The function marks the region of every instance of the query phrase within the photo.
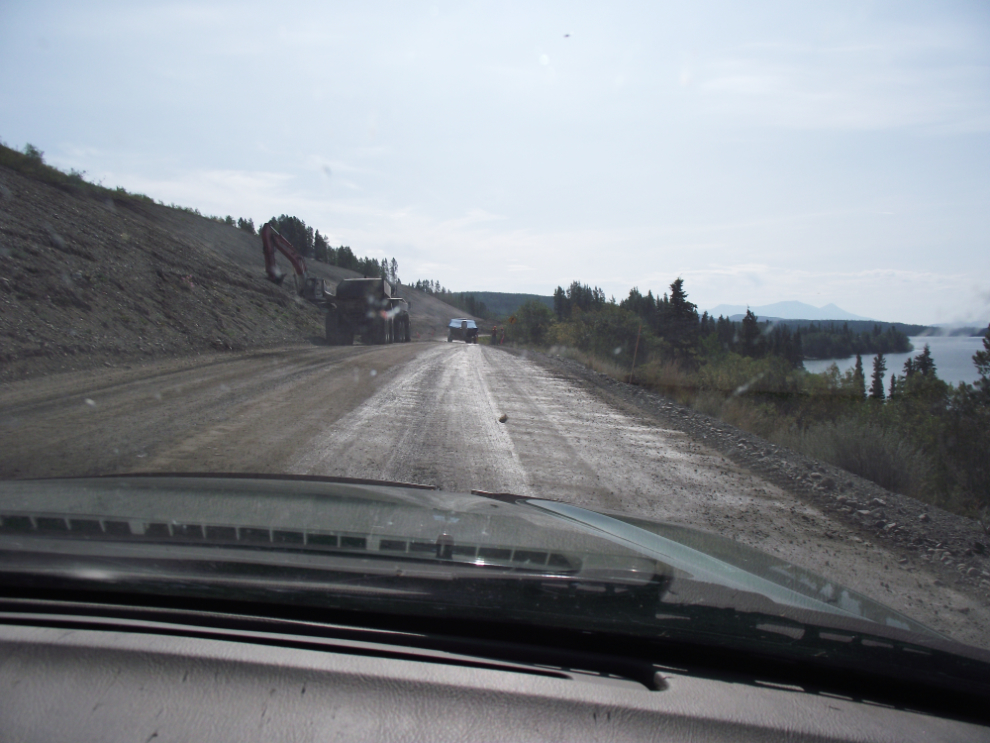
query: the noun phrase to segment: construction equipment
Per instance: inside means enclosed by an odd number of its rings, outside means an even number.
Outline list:
[[[292,244],[274,229],[271,224],[265,224],[261,229],[260,233],[262,240],[266,272],[269,280],[279,285],[283,283],[285,276],[278,267],[275,258],[276,249],[282,252],[292,265],[295,270],[294,280],[297,293],[304,299],[322,308],[326,308],[328,298],[333,295],[327,288],[325,280],[308,276],[305,260],[295,249]]]
[[[351,345],[357,335],[366,344],[386,344],[394,342],[409,342],[411,338],[409,315],[409,303],[401,297],[392,297],[390,283],[383,278],[343,279],[337,286],[335,295],[330,296],[327,301],[326,330],[326,341],[332,345]]]
[[[288,240],[283,237],[269,224],[265,224],[261,229],[260,234],[262,240],[266,272],[269,280],[279,285],[283,283],[285,276],[277,266],[275,254],[276,249],[282,252],[292,265],[295,270],[296,291],[303,295],[307,282],[307,270],[305,261]]]
[[[326,309],[329,298],[333,296],[331,291],[327,287],[325,280],[311,277],[307,277],[304,281],[300,296],[307,301],[321,308]]]
[[[276,264],[275,250],[281,251],[295,269],[294,279],[297,293],[307,301],[326,311],[325,325],[326,339],[329,345],[352,345],[356,335],[365,343],[380,344],[411,341],[409,304],[404,298],[391,296],[392,288],[388,281],[380,278],[344,279],[338,284],[336,294],[330,292],[324,279],[307,276],[306,262],[288,240],[282,236],[269,224],[264,224],[260,233],[262,239],[267,278],[280,286],[286,277]]]

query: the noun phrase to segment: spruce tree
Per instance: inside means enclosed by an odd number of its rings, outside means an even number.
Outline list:
[[[983,339],[983,350],[975,352],[972,358],[974,364],[981,379],[977,382],[977,387],[982,391],[985,404],[990,404],[990,324]]]
[[[915,356],[915,362],[914,366],[915,370],[922,374],[926,375],[930,374],[934,375],[936,372],[936,367],[930,351],[930,346],[926,344],[921,355]]]
[[[671,291],[667,308],[666,326],[663,335],[680,358],[686,358],[697,344],[699,332],[697,306],[688,300],[681,278],[677,278],[670,286]]]
[[[570,318],[570,304],[565,291],[560,285],[554,290],[553,297],[554,311],[557,316],[558,320],[565,320]]]
[[[983,338],[983,350],[975,353],[972,358],[977,370],[981,377],[985,379],[990,377],[990,326],[989,324]]]
[[[861,354],[857,354],[854,375],[855,390],[860,400],[866,400],[866,391],[865,374]]]
[[[882,401],[885,399],[884,380],[886,368],[886,362],[883,353],[879,352],[874,360],[873,366],[872,383],[870,393],[870,398],[875,400]]]
[[[761,335],[758,320],[754,313],[748,308],[742,321],[741,338],[741,349],[742,355],[753,357],[758,357],[760,354],[759,342]]]

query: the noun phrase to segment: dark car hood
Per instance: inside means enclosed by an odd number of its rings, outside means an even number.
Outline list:
[[[234,535],[238,541],[305,549],[331,543],[370,553],[447,559],[452,563],[577,573],[586,578],[641,582],[661,573],[671,584],[666,601],[740,610],[748,606],[780,613],[796,610],[841,618],[856,618],[887,627],[939,638],[933,631],[899,613],[815,573],[733,541],[688,527],[601,513],[553,501],[505,495],[448,493],[410,485],[298,477],[186,476],[165,475],[0,482],[0,535],[43,533],[46,527],[68,535],[88,529],[90,538],[137,540],[163,538],[209,544],[211,535]]]

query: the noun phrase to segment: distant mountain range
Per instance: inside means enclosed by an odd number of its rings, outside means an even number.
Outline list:
[[[750,310],[761,319],[816,320],[867,321],[871,319],[848,312],[831,303],[819,308],[809,304],[797,301],[785,301],[762,306],[750,306]],[[708,310],[710,316],[716,317],[723,316],[733,319],[738,319],[745,315],[747,307],[743,305],[732,305],[722,304]]]

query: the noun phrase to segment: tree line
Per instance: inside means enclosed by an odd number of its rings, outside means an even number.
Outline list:
[[[913,348],[907,335],[893,325],[889,325],[884,329],[877,323],[868,331],[854,332],[847,322],[838,327],[835,323],[821,324],[811,323],[802,329],[803,346],[806,357],[819,359],[846,358],[857,354],[898,353],[909,353]]]
[[[984,337],[984,349],[972,357],[981,381],[953,386],[940,379],[928,345],[888,377],[886,351],[901,352],[908,338],[898,328],[875,328],[857,333],[835,323],[792,329],[785,324],[761,323],[750,310],[740,322],[699,314],[678,278],[662,296],[633,289],[624,300],[606,299],[603,290],[577,282],[554,290],[554,308],[530,300],[515,312],[516,322],[506,327],[509,342],[572,350],[624,380],[629,378],[760,435],[866,477],[887,488],[932,502],[961,514],[978,517],[990,528],[990,337]],[[813,344],[826,337],[834,349],[860,348],[855,367],[842,374],[834,364],[820,375],[805,371],[801,362],[810,337]],[[877,353],[869,376],[863,365],[863,353]]]
[[[846,413],[857,417],[864,425],[893,434],[915,450],[914,462],[909,464],[922,472],[913,487],[934,492],[940,505],[981,518],[985,526],[990,526],[990,336],[984,336],[982,349],[972,356],[980,380],[974,385],[963,383],[953,386],[939,378],[935,361],[927,343],[921,353],[907,359],[900,372],[891,372],[889,386],[885,385],[887,366],[883,352],[876,355],[868,389],[860,355],[855,366],[841,381],[851,392],[852,410]]]
[[[716,320],[706,312],[699,314],[695,303],[689,301],[683,279],[677,278],[662,296],[649,290],[645,295],[636,287],[632,288],[627,297],[617,302],[614,297],[606,299],[603,289],[575,281],[566,289],[559,286],[554,290],[552,315],[530,306],[525,314],[534,324],[530,331],[528,324],[516,332],[529,331],[530,341],[545,334],[551,320],[555,319],[561,331],[585,350],[602,350],[611,344],[613,357],[624,359],[638,353],[637,344],[643,351],[641,358],[674,361],[688,369],[696,368],[717,349],[753,358],[780,357],[792,366],[800,366],[803,355],[801,331],[792,332],[788,327],[760,323],[750,310],[740,323],[721,316]]]

